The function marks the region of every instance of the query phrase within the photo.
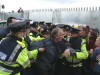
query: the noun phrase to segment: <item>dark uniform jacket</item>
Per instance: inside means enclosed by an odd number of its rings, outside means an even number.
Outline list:
[[[2,40],[0,46],[0,52],[4,52],[3,53],[5,57],[3,59],[1,58],[0,60],[8,61],[10,56],[12,53],[14,49],[17,45],[18,43],[15,41],[19,39],[18,38],[14,36],[9,36],[11,37],[7,37],[7,39]],[[17,54],[15,56],[13,60],[13,61],[17,61],[16,60],[20,52],[20,49]],[[13,37],[13,38],[12,39],[12,37]],[[3,42],[2,43],[2,41],[3,41]],[[2,57],[2,56],[1,55],[1,57]]]
[[[0,30],[0,41],[3,37],[4,39],[7,35],[8,34],[10,33],[10,30],[7,28]]]
[[[81,47],[82,39],[79,37],[72,37],[74,38],[70,38],[69,42],[70,42],[72,48],[76,50],[77,51],[81,51]]]

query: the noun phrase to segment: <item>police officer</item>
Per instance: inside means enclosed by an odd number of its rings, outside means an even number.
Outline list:
[[[65,34],[64,39],[69,42],[69,40],[71,36],[70,30],[71,32],[71,26],[69,25],[65,25],[64,28]]]
[[[33,22],[30,26],[31,26],[31,34],[29,34],[36,38],[37,36],[38,38],[38,23],[37,22]]]
[[[27,20],[26,19],[27,25],[25,25],[24,36],[23,36],[26,43],[27,47],[32,43],[37,42],[44,39],[44,38],[39,37],[39,36],[35,38],[35,37],[31,35],[33,33],[30,33],[30,29],[31,25],[30,27],[30,22],[31,21]]]
[[[52,28],[52,23],[51,22],[47,22],[49,23],[46,23],[47,28],[50,32],[51,26]]]
[[[88,53],[86,49],[86,42],[82,41],[82,40],[78,35],[80,30],[79,30],[75,28],[71,28],[71,37],[69,41],[70,43],[72,48],[75,49],[76,52],[74,56],[69,56],[71,57],[66,58],[68,66],[67,72],[68,70],[67,74],[70,75],[82,75],[81,71],[82,67],[82,59],[86,59],[88,57]]]
[[[46,24],[44,23],[46,22],[43,21],[39,22],[39,24],[40,28],[44,26]]]
[[[80,26],[79,28],[80,30],[79,35],[84,42],[85,44],[86,42],[86,46],[89,53],[90,49],[87,47],[89,47],[88,42],[89,41],[88,34],[88,29],[87,31],[86,27]],[[91,69],[90,64],[90,54],[89,57],[87,59],[83,60],[82,59],[82,63],[83,67],[82,65],[82,71],[83,73],[81,74],[86,75],[92,75],[90,73]],[[91,49],[94,47],[93,44]]]
[[[0,74],[3,75],[17,75],[17,74],[19,75],[19,72],[25,68],[31,65],[30,64],[29,58],[34,58],[34,52],[32,51],[28,51],[25,45],[26,44],[22,42],[23,33],[24,27],[22,26],[26,25],[26,22],[24,21],[22,22],[17,22],[10,25],[9,27],[11,31],[11,33],[7,38],[3,39],[0,43]]]
[[[23,43],[25,43],[28,50],[29,50],[30,43],[31,45],[33,43],[41,40],[45,38],[34,38],[34,37],[30,35],[30,22],[31,21],[27,20],[26,21],[27,24],[23,27],[25,27],[24,32],[23,30],[24,35],[22,39],[23,39]],[[22,74],[23,75],[28,75],[26,74],[32,75],[36,72],[34,72],[34,66],[35,68],[34,64],[38,53],[37,51],[39,50],[35,50],[33,51],[34,53],[34,60],[32,59],[30,59],[31,63],[31,66],[25,69],[21,72]]]
[[[48,29],[43,29],[45,30],[41,31],[42,37],[46,39],[49,38],[50,38],[50,33]]]

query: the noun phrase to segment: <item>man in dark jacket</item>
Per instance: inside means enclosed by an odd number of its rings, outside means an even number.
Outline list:
[[[64,44],[66,43],[62,41],[63,37],[64,37],[64,33],[62,29],[60,28],[54,28],[52,32],[51,33],[51,37],[48,39],[44,39],[46,40],[41,41],[38,43],[34,45],[31,45],[31,50],[32,49],[34,49],[32,47],[39,48],[44,47],[45,49],[45,51],[41,53],[38,53],[37,60],[36,61],[37,71],[39,74],[37,75],[54,75],[55,69],[55,64],[58,58],[58,56],[59,58],[64,51],[64,55],[67,57],[70,56],[71,52],[70,54],[70,49],[68,45]]]
[[[4,39],[7,35],[8,34],[10,33],[10,29],[8,27],[4,29],[0,30],[0,41],[3,37]],[[12,23],[16,22],[16,18],[14,17],[9,17],[7,20],[7,25],[8,26]]]

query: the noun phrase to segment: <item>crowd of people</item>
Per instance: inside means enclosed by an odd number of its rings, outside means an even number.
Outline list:
[[[91,28],[88,26],[78,26],[76,29],[76,27],[64,24],[61,24],[55,25],[51,23],[45,23],[44,21],[40,22],[33,21],[29,20],[17,21],[15,17],[9,17],[7,20],[7,28],[1,29],[0,32],[0,75],[100,75],[100,38],[99,31],[96,29]]]

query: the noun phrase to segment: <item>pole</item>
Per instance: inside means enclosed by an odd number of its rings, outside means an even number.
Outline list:
[[[0,21],[1,19],[1,3],[0,5]]]
[[[54,10],[52,13],[52,23],[54,23]]]

